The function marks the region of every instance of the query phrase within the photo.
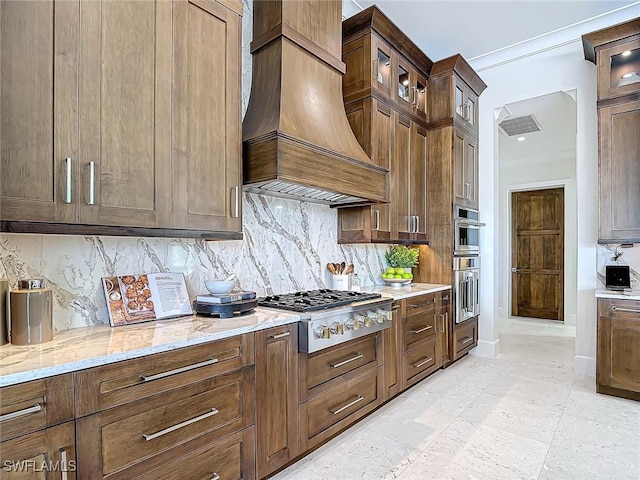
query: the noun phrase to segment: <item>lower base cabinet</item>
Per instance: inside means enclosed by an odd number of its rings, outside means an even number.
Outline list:
[[[0,443],[0,478],[8,480],[41,479],[72,480],[76,478],[76,454],[74,421],[70,421],[59,425],[41,430]]]
[[[453,326],[453,361],[457,360],[468,353],[473,348],[477,346],[478,338],[478,317],[475,317]]]
[[[628,300],[598,299],[597,349],[596,364],[596,384],[598,392],[636,400],[640,400],[640,301]]]

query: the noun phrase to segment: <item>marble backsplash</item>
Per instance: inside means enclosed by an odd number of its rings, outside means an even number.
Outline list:
[[[597,267],[599,286],[603,288],[605,284],[605,265],[629,265],[631,278],[631,288],[636,290],[640,289],[640,245],[633,245],[633,247],[623,248],[618,244],[599,244],[597,247]],[[614,259],[617,253],[621,253],[615,261]]]
[[[384,254],[386,247],[382,245],[337,245],[337,211],[323,205],[246,193],[243,197],[243,221],[244,241],[211,241],[187,239],[89,236],[65,236],[22,234],[0,234],[0,277],[7,277],[12,287],[22,278],[45,278],[54,295],[54,328],[60,330],[96,324],[109,324],[101,278],[106,276],[167,271],[184,273],[190,297],[205,293],[204,279],[224,277],[235,272],[243,289],[254,290],[260,295],[330,287],[330,275],[326,269],[327,262],[345,261],[353,264],[364,285],[380,283],[379,275],[385,266]]]

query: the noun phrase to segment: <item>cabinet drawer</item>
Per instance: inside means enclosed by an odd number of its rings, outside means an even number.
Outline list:
[[[74,418],[73,399],[73,379],[71,374],[67,374],[0,388],[0,441],[2,441],[42,429]]]
[[[432,293],[409,298],[404,300],[406,301],[405,311],[406,315],[412,315],[412,314],[424,312],[435,309],[439,304],[440,296],[440,292],[435,292],[437,293]]]
[[[404,372],[403,377],[405,381],[405,388],[412,384],[416,381],[426,376],[426,374],[416,378],[418,376],[428,371],[432,371],[438,369],[436,349],[437,343],[435,337],[434,339],[407,352],[403,356],[403,366]]]
[[[231,371],[253,363],[254,359],[254,338],[252,333],[209,343],[152,355],[141,358],[76,372],[76,410],[78,416],[83,416],[171,390],[219,374]]]
[[[346,343],[342,346],[333,347],[308,356],[307,361],[307,389],[311,389],[321,384],[348,372],[371,362],[377,362],[377,335],[371,335]]]
[[[477,317],[476,317],[455,326],[454,333],[454,350],[457,357],[465,353],[472,348],[476,346],[478,337],[477,332]]]
[[[418,344],[435,337],[436,331],[436,311],[432,308],[431,310],[406,316],[404,324],[404,352],[409,350]]]
[[[0,444],[0,476],[3,480],[22,479],[63,479],[72,480],[76,478],[75,433],[74,422],[67,422],[62,424],[7,441]]]
[[[211,479],[252,480],[256,479],[255,468],[255,436],[254,427],[249,427],[241,431],[230,435],[220,440],[218,436],[212,435],[207,435],[195,441],[190,442],[178,449],[167,452],[166,458],[158,459],[152,463],[137,466],[119,473],[109,478],[115,480],[127,480],[134,478],[141,480],[172,480],[180,478],[209,480]]]
[[[640,301],[628,300],[621,300],[614,299],[610,300],[600,300],[599,306],[600,314],[609,316],[613,319],[621,319],[634,320],[640,322]]]
[[[248,367],[242,370],[220,375],[158,396],[115,408],[77,420],[78,426],[78,445],[79,457],[83,463],[90,457],[100,456],[94,463],[100,465],[99,471],[106,476],[207,433],[215,431],[221,437],[254,423],[254,368]],[[90,445],[101,445],[97,452]],[[82,470],[82,476],[93,477]]]
[[[300,414],[303,436],[302,443],[309,446],[314,444],[313,440],[321,441],[341,429],[380,404],[382,395],[381,376],[377,368],[365,374],[355,378],[312,399],[302,404]],[[331,430],[332,425],[339,428]],[[342,420],[342,425],[337,426]]]

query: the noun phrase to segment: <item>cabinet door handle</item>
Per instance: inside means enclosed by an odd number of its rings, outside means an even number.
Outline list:
[[[72,203],[72,159],[68,157],[65,160],[65,196],[64,203],[68,204]]]
[[[612,308],[613,311],[627,312],[634,313],[640,313],[640,309],[627,308],[623,307],[619,307],[614,305]]]
[[[409,307],[413,308],[417,308],[426,306],[431,304],[435,304],[437,299],[433,298],[432,299],[424,303],[420,304],[410,304]]]
[[[340,413],[346,409],[356,404],[364,399],[364,397],[360,395],[357,395],[357,398],[353,401],[339,408],[334,410],[329,410],[332,414],[336,415]]]
[[[287,337],[289,336],[291,332],[289,331],[284,332],[279,334],[270,335],[269,338],[272,339],[278,339],[282,338]]]
[[[419,334],[429,330],[433,328],[432,324],[419,329],[413,330],[412,331],[413,334]]]
[[[211,480],[218,480],[220,479],[220,475],[214,472],[212,476]]]
[[[140,377],[143,382],[151,381],[167,377],[176,374],[181,373],[205,366],[212,365],[219,362],[217,358],[212,359],[198,363],[189,365],[168,371],[148,376],[142,376]]]
[[[220,412],[215,408],[211,408],[208,412],[172,426],[152,434],[142,434],[142,437],[146,440],[144,441],[149,441],[174,431],[197,422],[207,418],[215,415]]]
[[[89,187],[88,198],[87,205],[95,205],[95,161],[90,161],[88,165],[89,167]]]
[[[440,333],[444,333],[445,331],[445,326],[446,322],[445,318],[445,314],[441,314],[440,316],[442,320],[442,324],[441,322],[442,327],[440,331]]]
[[[442,296],[442,301],[448,301],[449,299],[449,295],[447,294]]]
[[[433,359],[433,357],[428,357],[428,358],[416,364],[412,365],[413,368],[419,368],[424,365],[432,361]]]
[[[465,339],[461,340],[461,344],[463,344],[463,345],[473,341],[473,337],[465,337]]]
[[[232,187],[233,197],[233,207],[232,218],[238,218],[239,216],[239,187],[240,186],[236,185]]]
[[[60,451],[60,455],[61,461],[60,459],[61,467],[61,480],[68,480],[68,476],[67,474],[68,470],[67,463],[67,454],[66,449],[61,449]]]
[[[361,353],[357,352],[355,356],[341,362],[335,363],[336,364],[332,363],[329,365],[333,368],[338,368],[344,365],[364,357],[362,356],[365,356]]]
[[[21,410],[20,410],[2,415],[0,415],[0,423],[6,421],[18,418],[27,415],[38,412],[43,409],[40,404],[36,404],[32,406]]]
[[[376,209],[375,211],[374,209],[375,225],[374,230],[376,230],[376,231],[380,229],[380,211]]]

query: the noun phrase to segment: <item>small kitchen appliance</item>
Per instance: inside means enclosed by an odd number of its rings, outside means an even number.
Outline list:
[[[19,280],[19,289],[10,292],[10,338],[12,344],[22,345],[38,344],[53,340],[53,328],[52,321],[53,305],[51,289],[45,287],[44,279]]]
[[[303,291],[280,295],[274,295],[258,298],[258,306],[301,312],[301,319],[299,331],[299,352],[311,353],[349,341],[390,327],[392,320],[391,307],[392,299],[383,297],[378,293],[347,291],[341,291],[326,289]]]
[[[628,265],[607,265],[605,268],[605,287],[610,290],[621,291],[631,288],[630,281],[630,270]]]

